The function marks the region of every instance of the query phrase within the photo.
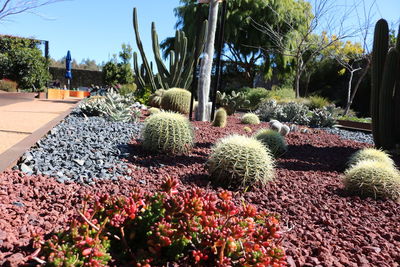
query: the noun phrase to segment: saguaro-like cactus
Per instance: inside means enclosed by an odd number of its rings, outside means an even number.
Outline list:
[[[192,81],[194,67],[199,59],[194,57],[194,46],[190,54],[188,51],[188,41],[184,31],[176,31],[174,49],[170,53],[170,60],[169,68],[167,68],[162,59],[160,52],[161,51],[155,24],[153,21],[151,30],[152,38],[152,45],[155,61],[157,67],[158,73],[154,74],[147,60],[140,38],[138,27],[137,13],[136,8],[134,8],[133,17],[134,15],[133,21],[137,45],[141,55],[143,63],[141,67],[139,66],[136,52],[133,57],[134,63],[134,69],[140,87],[144,88],[145,85],[149,85],[153,92],[158,89],[167,89],[176,87],[188,89]],[[207,21],[203,22],[201,34],[198,39],[198,44],[203,51],[207,29]]]
[[[396,120],[400,119],[400,114],[396,114],[399,110],[395,108],[400,102],[396,102],[400,97],[400,84],[398,81],[400,74],[399,36],[398,35],[396,47],[390,49],[388,54],[389,36],[389,31],[387,23],[383,18],[376,23],[372,56],[372,79],[371,102],[371,112],[373,133],[375,145],[379,148],[390,150],[394,149],[400,140],[396,133],[400,131],[400,125]]]

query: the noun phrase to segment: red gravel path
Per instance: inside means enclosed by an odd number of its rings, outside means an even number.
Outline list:
[[[359,148],[366,145],[350,141],[343,141],[339,137],[319,131],[313,131],[307,134],[292,133],[288,136],[289,152],[278,162],[276,180],[263,188],[254,188],[245,193],[236,193],[238,200],[242,198],[263,208],[281,214],[282,223],[287,231],[284,235],[289,264],[293,266],[400,266],[400,204],[392,201],[377,201],[347,195],[340,181],[347,157]],[[132,180],[122,180],[118,182],[100,181],[93,187],[71,184],[67,185],[58,183],[51,178],[38,176],[25,176],[18,172],[6,172],[0,175],[0,266],[17,266],[27,260],[27,256],[34,251],[29,246],[31,232],[43,232],[48,233],[63,226],[79,204],[81,198],[89,192],[108,192],[116,194],[128,194],[133,187],[139,186],[153,191],[166,175],[180,177],[184,187],[199,186],[214,190],[204,169],[204,163],[210,151],[210,146],[219,138],[231,133],[246,134],[237,118],[230,118],[227,127],[223,129],[210,127],[205,122],[195,122],[197,146],[190,155],[174,157],[147,153],[133,140],[132,145],[132,158],[126,159],[132,163]],[[255,130],[266,125],[251,126]]]

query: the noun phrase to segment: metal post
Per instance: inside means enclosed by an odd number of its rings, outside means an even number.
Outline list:
[[[212,121],[214,117],[215,112],[216,98],[216,94],[220,87],[221,65],[221,57],[224,41],[223,37],[224,35],[224,30],[226,18],[227,8],[227,2],[228,1],[224,0],[223,3],[221,18],[219,22],[218,46],[216,64],[216,74],[212,96],[212,103],[211,116],[210,121]]]
[[[198,82],[197,75],[198,60],[199,56],[202,51],[200,51],[201,47],[200,48],[199,42],[201,41],[199,37],[201,32],[201,28],[203,23],[201,16],[201,9],[202,5],[200,3],[199,5],[196,12],[196,17],[197,25],[201,26],[201,27],[198,27],[197,30],[196,36],[194,41],[195,51],[194,55],[193,55],[197,60],[194,61],[193,73],[193,77],[191,87],[191,98],[189,116],[189,120],[192,121],[193,119],[193,114],[194,98],[197,91],[197,86]]]

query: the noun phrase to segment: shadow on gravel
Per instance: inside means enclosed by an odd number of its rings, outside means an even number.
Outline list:
[[[335,171],[342,172],[346,167],[346,163],[349,157],[359,149],[348,147],[315,147],[311,145],[290,145],[288,152],[284,156],[279,162],[279,167],[284,168],[289,170],[300,171]]]
[[[186,167],[197,163],[202,164],[206,161],[202,152],[195,151],[188,155],[168,155],[150,152],[145,150],[138,144],[130,144],[129,147],[130,155],[124,158],[130,163],[144,167],[155,167],[174,166],[178,166]]]

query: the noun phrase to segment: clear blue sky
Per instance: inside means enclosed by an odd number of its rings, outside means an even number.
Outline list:
[[[58,59],[66,55],[67,50],[71,50],[72,56],[79,62],[84,58],[94,59],[99,63],[108,60],[114,53],[118,53],[123,42],[131,44],[134,50],[137,51],[132,23],[132,8],[137,6],[142,40],[148,54],[152,56],[151,47],[151,36],[150,29],[152,20],[156,22],[160,41],[174,34],[174,28],[176,21],[173,11],[174,7],[179,6],[179,0],[117,0],[113,1],[99,0],[70,0],[43,7],[35,11],[43,16],[27,13],[10,17],[10,21],[0,22],[0,33],[29,37],[33,37],[50,41],[50,53],[51,57]],[[390,22],[398,22],[400,17],[400,0],[377,0],[376,18],[383,17]],[[353,0],[341,0],[340,1],[349,3]],[[366,0],[367,5],[373,0]]]

